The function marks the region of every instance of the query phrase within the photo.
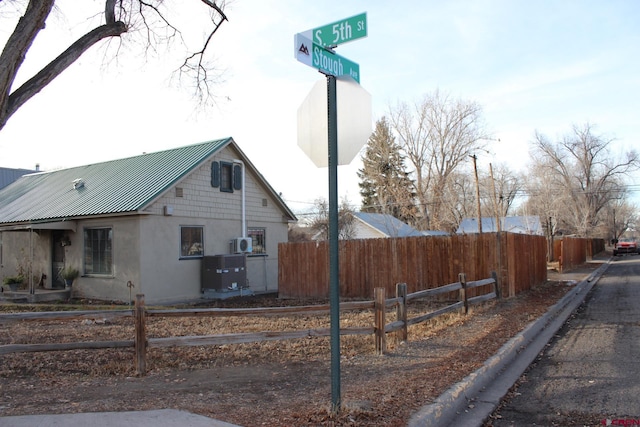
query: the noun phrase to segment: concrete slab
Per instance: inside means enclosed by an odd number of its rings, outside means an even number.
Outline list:
[[[0,427],[84,427],[88,426],[95,427],[109,427],[125,425],[133,425],[140,427],[240,427],[235,425],[184,411],[171,409],[161,410],[118,412],[80,413],[71,414],[37,415],[0,417]]]

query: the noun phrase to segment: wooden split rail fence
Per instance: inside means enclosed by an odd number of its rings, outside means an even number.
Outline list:
[[[160,347],[220,345],[327,336],[330,336],[330,328],[324,328],[289,331],[270,331],[216,335],[149,338],[146,333],[146,318],[151,317],[198,317],[261,316],[283,316],[304,314],[329,315],[329,304],[318,305],[259,308],[145,309],[144,295],[136,295],[134,310],[106,310],[0,314],[0,326],[6,326],[19,321],[73,321],[83,319],[113,319],[133,316],[135,324],[135,335],[133,340],[31,344],[8,344],[0,345],[0,355],[21,352],[40,352],[84,349],[129,348],[133,347],[135,352],[135,367],[138,375],[146,375],[146,348]],[[470,305],[500,297],[496,274],[492,273],[492,278],[467,282],[464,273],[460,273],[458,282],[439,287],[408,294],[406,283],[397,284],[395,298],[386,299],[385,288],[376,288],[374,301],[340,302],[340,311],[374,310],[374,327],[364,327],[340,328],[340,335],[374,335],[376,354],[383,354],[386,350],[386,334],[396,332],[401,340],[408,340],[408,326],[420,323],[449,312],[461,310],[467,313]],[[410,301],[432,297],[451,292],[459,292],[459,301],[425,314],[409,319],[407,307]],[[474,297],[467,297],[468,289],[491,285],[492,291]],[[396,321],[386,324],[386,312],[396,307]]]

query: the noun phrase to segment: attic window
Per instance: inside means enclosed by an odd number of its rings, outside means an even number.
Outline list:
[[[220,162],[220,191],[225,192],[233,192],[233,164],[225,162]]]
[[[243,173],[241,165],[229,162],[222,161],[218,162],[212,162],[211,167],[211,186],[217,188],[219,187],[220,191],[232,193],[236,190],[242,190],[242,173]]]
[[[73,189],[77,189],[76,190],[84,187],[85,183],[83,179],[81,178],[79,178],[72,181],[72,185]]]
[[[175,190],[175,196],[178,198],[182,198],[183,196],[183,188],[181,187],[176,187]]]

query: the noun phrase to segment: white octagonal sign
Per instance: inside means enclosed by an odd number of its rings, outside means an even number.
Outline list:
[[[338,165],[346,165],[350,163],[368,140],[372,132],[372,106],[370,94],[350,77],[344,76],[336,79],[338,147]],[[297,114],[298,123],[297,127],[298,145],[313,162],[317,167],[328,167],[328,126],[327,83],[325,79],[316,83],[299,108]]]

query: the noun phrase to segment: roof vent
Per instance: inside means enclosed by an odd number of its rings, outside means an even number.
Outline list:
[[[73,189],[79,189],[84,187],[85,185],[85,183],[83,179],[81,178],[79,178],[72,181]]]

